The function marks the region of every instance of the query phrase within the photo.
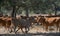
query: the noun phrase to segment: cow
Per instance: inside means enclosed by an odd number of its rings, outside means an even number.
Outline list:
[[[31,26],[29,19],[25,19],[21,18],[20,19],[14,18],[12,19],[12,23],[13,23],[15,27],[14,26],[14,30],[15,34],[20,28],[24,34],[23,28],[25,28],[26,31],[25,32],[26,34],[29,30],[30,25]],[[18,27],[18,30],[15,29]]]
[[[40,22],[43,27],[44,30],[44,26],[46,26],[45,18],[44,17],[40,17],[39,22],[39,24]]]
[[[59,30],[60,24],[60,19],[57,19],[55,22],[57,29],[58,30]]]
[[[9,29],[12,30],[12,25],[11,27],[12,23],[11,25],[12,17],[8,16],[6,20],[5,19],[6,23],[6,28],[9,32]]]
[[[5,28],[6,24],[5,20],[0,19],[0,26],[4,26]]]
[[[55,21],[59,19],[59,17],[49,17],[43,16],[45,17],[41,17],[39,20],[39,21],[43,26],[44,28],[44,25],[47,32],[49,26],[53,26],[56,25],[58,29],[58,23],[60,23]]]
[[[49,23],[48,26],[53,26],[54,24],[57,28],[57,30],[58,30],[60,22],[60,17],[51,17],[50,20],[48,18],[49,22],[48,20]]]
[[[2,17],[0,17],[0,26],[4,27],[5,29],[9,31],[10,28],[11,30],[11,22],[12,18],[9,16],[5,16],[7,17],[4,16]]]
[[[37,16],[31,16],[30,18],[29,16],[29,20],[33,26],[34,25],[39,22],[36,21],[38,20]]]

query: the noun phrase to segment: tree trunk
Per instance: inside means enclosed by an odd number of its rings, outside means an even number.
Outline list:
[[[26,7],[26,16],[29,17],[29,14],[28,7]]]
[[[16,6],[13,6],[12,17],[15,17],[16,19]]]
[[[0,17],[4,16],[3,15],[3,12],[1,10],[1,5],[0,8]]]
[[[55,4],[55,15],[57,15],[57,6]]]
[[[57,15],[57,10],[55,10],[55,15]]]
[[[54,10],[55,8],[55,15],[57,15],[57,5],[54,3],[53,3],[55,7]]]

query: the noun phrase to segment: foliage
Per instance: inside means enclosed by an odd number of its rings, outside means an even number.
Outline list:
[[[50,13],[51,12],[52,14],[55,10],[56,12],[55,7],[59,7],[58,6],[60,7],[60,0],[0,0],[0,8],[1,8],[0,11],[2,8],[1,7],[4,7],[4,9],[8,11],[13,10],[12,8],[15,6],[16,8],[15,7],[16,13],[18,13],[16,12],[20,13],[24,11],[25,11],[28,16],[29,12],[30,14],[32,10],[33,12],[39,14],[40,13],[47,14],[45,13]],[[19,8],[24,8],[22,10]],[[50,8],[51,10],[52,11],[49,10]],[[47,10],[48,12],[46,12]]]

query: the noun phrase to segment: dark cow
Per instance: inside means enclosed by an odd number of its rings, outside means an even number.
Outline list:
[[[38,20],[36,16],[32,16],[28,18],[30,19],[29,20],[31,23],[33,25],[38,22],[36,21]]]
[[[31,26],[29,19],[24,19],[20,18],[22,19],[16,19],[16,18],[12,20],[12,24],[13,23],[15,27],[14,26],[14,30],[15,34],[19,29],[21,29],[23,33],[23,28],[25,28],[26,32],[25,30],[26,34],[29,30],[30,25]],[[16,30],[16,27],[18,27],[18,30]]]

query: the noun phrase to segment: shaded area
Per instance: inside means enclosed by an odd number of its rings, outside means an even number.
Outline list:
[[[32,34],[34,33],[22,34],[3,34],[5,35],[0,34],[0,36],[60,36],[60,32],[58,33],[59,32],[55,33],[38,33]]]

